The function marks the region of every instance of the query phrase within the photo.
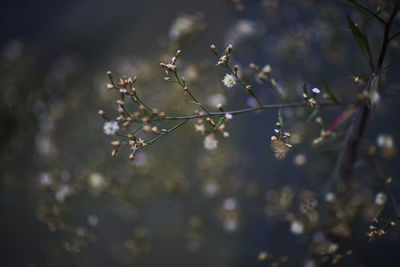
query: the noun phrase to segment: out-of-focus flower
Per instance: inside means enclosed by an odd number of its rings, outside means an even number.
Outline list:
[[[104,131],[106,135],[114,135],[119,129],[119,127],[118,122],[114,121],[109,121],[111,122],[105,122],[103,128]]]
[[[382,151],[382,156],[387,159],[392,158],[396,155],[397,150],[394,144],[394,140],[393,140],[392,136],[385,134],[379,134],[377,138],[377,143],[378,147],[380,147]]]
[[[231,233],[237,231],[239,227],[239,225],[237,219],[233,218],[228,218],[224,220],[223,224],[224,230]]]
[[[298,166],[302,166],[306,163],[307,159],[305,155],[303,154],[300,154],[296,155],[294,159],[294,163]]]
[[[140,152],[136,153],[134,162],[132,163],[136,166],[144,166],[146,165],[148,161],[147,154],[143,152]]]
[[[203,192],[206,197],[212,197],[218,194],[219,188],[218,184],[215,182],[211,181],[206,183],[203,185]]]
[[[99,221],[98,216],[92,214],[88,216],[87,219],[88,224],[92,226],[97,226]]]
[[[234,210],[236,208],[237,204],[236,200],[233,198],[229,198],[225,199],[225,200],[223,204],[223,208],[227,210]]]
[[[304,225],[300,222],[296,220],[292,222],[290,226],[290,230],[293,234],[298,235],[302,234],[304,231]]]
[[[259,253],[258,258],[259,261],[263,261],[267,260],[268,256],[267,252],[263,251]]]
[[[234,76],[230,74],[226,74],[223,80],[222,81],[225,86],[229,88],[233,87],[236,83],[236,80]]]
[[[385,194],[381,192],[377,194],[376,193],[375,202],[377,205],[381,205],[385,204],[385,203],[387,199],[387,198],[386,194]]]
[[[332,192],[327,192],[325,195],[325,201],[331,203],[335,201],[336,199],[336,195]]]
[[[65,198],[72,194],[72,189],[69,185],[63,184],[61,184],[58,189],[55,195],[56,200],[61,203],[64,202]]]
[[[51,186],[49,185],[53,184],[53,179],[49,173],[47,172],[43,172],[39,174],[39,181],[42,186]]]
[[[247,19],[241,19],[243,20],[239,20],[236,24],[234,24],[227,34],[227,38],[226,38],[228,43],[236,43],[236,44],[243,41],[246,41],[255,37],[261,36],[262,34],[265,30],[263,26],[252,21]]]
[[[223,94],[217,93],[218,94],[211,95],[208,99],[207,101],[210,106],[218,106],[216,105],[221,104],[223,107],[226,103],[226,98]]]
[[[246,102],[248,106],[252,107],[256,107],[258,104],[255,98],[252,97],[248,97]]]
[[[383,149],[389,149],[393,148],[394,144],[393,138],[389,135],[385,134],[381,134],[377,137],[377,141],[376,141],[378,146]]]
[[[100,193],[104,188],[106,186],[106,182],[104,176],[101,174],[96,172],[89,174],[89,182],[88,180],[89,185],[89,189],[92,194],[96,195]]]
[[[172,25],[169,31],[169,37],[173,40],[178,40],[178,39],[187,37],[197,32],[201,31],[204,27],[204,23],[202,20],[202,16],[200,15],[191,15],[183,14],[179,16],[178,16],[172,24]]]
[[[208,150],[215,150],[218,146],[218,140],[216,140],[215,136],[212,132],[211,134],[207,135],[204,140],[204,147]]]

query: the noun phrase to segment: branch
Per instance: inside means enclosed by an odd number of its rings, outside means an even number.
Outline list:
[[[303,102],[293,102],[295,103],[278,104],[266,105],[258,106],[251,108],[242,109],[224,112],[213,112],[206,114],[193,115],[185,116],[167,116],[163,118],[166,120],[171,120],[190,119],[194,119],[208,117],[223,116],[227,114],[237,115],[238,114],[252,112],[261,110],[272,109],[277,109],[281,108],[290,107],[309,106],[309,103]],[[317,104],[320,106],[345,106],[346,104],[327,102]]]

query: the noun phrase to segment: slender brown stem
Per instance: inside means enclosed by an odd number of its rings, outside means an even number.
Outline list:
[[[302,102],[295,102],[293,103],[277,104],[267,105],[255,106],[257,107],[236,110],[223,112],[213,112],[206,114],[193,115],[185,116],[167,116],[163,119],[168,120],[190,119],[209,117],[222,116],[228,113],[234,115],[251,112],[264,110],[269,109],[277,109],[287,107],[291,107],[308,106],[309,104],[310,103]],[[336,103],[328,102],[318,103],[319,106],[344,106],[345,104]]]

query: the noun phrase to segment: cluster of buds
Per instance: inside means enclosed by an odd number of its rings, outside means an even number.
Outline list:
[[[317,105],[316,98],[317,95],[320,94],[320,90],[317,88],[313,88],[311,91],[313,92],[310,94],[308,93],[306,88],[306,84],[304,84],[303,89],[303,97],[308,104],[312,107],[315,105]]]
[[[129,159],[133,161],[138,150],[146,145],[146,143],[140,138],[137,139],[136,136],[134,136],[129,140],[128,144],[129,143],[130,150]]]
[[[166,71],[168,75],[168,71],[173,72],[173,73],[177,71],[177,69],[176,62],[180,55],[182,51],[178,49],[174,57],[173,56],[170,63],[165,63],[161,62],[160,65]],[[170,81],[170,79],[169,77],[165,77],[164,79],[166,82]]]
[[[117,155],[121,144],[119,140],[113,140],[111,143],[112,147],[113,145],[113,151],[112,149],[111,155],[112,157],[116,157]]]
[[[144,141],[140,137],[137,141],[135,134],[138,130],[142,130],[145,133],[160,134],[160,132],[156,126],[151,126],[150,123],[154,120],[159,120],[165,118],[165,112],[160,112],[155,108],[151,108],[145,105],[138,97],[136,90],[133,86],[136,81],[136,77],[124,77],[115,82],[112,74],[109,70],[107,73],[109,80],[107,87],[110,90],[115,90],[119,92],[120,98],[116,101],[118,108],[119,115],[115,119],[115,121],[110,121],[106,113],[102,109],[98,112],[107,122],[105,123],[104,128],[105,133],[111,135],[115,135],[120,128],[120,127],[125,130],[134,123],[141,124],[133,133],[126,136],[129,140],[129,144],[131,151],[129,157],[132,161],[138,149],[145,145]],[[125,106],[124,100],[129,97],[137,106],[137,110],[133,112],[128,112]],[[119,150],[121,145],[121,140],[114,139],[111,143],[113,149],[111,153],[113,157],[117,156]],[[176,60],[175,56],[170,63],[175,64]]]
[[[313,140],[313,145],[318,145],[320,144],[333,134],[332,131],[324,129],[323,121],[321,117],[316,117],[315,121],[318,126],[319,126],[320,130],[320,136]]]
[[[384,237],[387,233],[384,229],[380,229],[373,225],[370,225],[369,227],[369,231],[367,233],[367,237],[371,240],[378,238],[380,238]]]
[[[276,124],[275,135],[271,136],[271,147],[275,155],[276,159],[284,159],[287,155],[292,145],[288,143],[289,140],[291,136],[291,134],[287,132],[285,132],[281,129],[281,125],[278,121]]]
[[[230,59],[233,46],[234,45],[230,44],[226,47],[224,55],[219,58],[216,65],[219,66],[227,66],[228,63]],[[218,56],[218,52],[214,44],[213,43],[210,47],[214,55]]]
[[[384,228],[388,226],[394,227],[398,225],[397,224],[396,222],[392,220],[388,221],[383,219],[374,218],[373,221],[373,222],[374,223],[369,226],[369,230],[366,235],[371,240],[378,238],[381,238],[387,235],[387,231]],[[385,225],[385,227],[382,227],[380,224],[380,223],[382,220]]]
[[[195,132],[199,132],[201,135],[205,135],[207,133],[214,133],[218,131],[220,133],[225,137],[229,137],[229,132],[225,131],[229,120],[233,118],[232,114],[228,113],[225,113],[224,117],[221,117],[217,123],[211,118],[209,117],[204,118],[206,119],[201,118],[197,119],[197,120],[194,126]],[[201,116],[205,114],[203,111],[195,110],[194,112],[196,116],[197,115]],[[217,107],[222,113],[223,111],[222,104],[218,104]],[[207,128],[209,128],[208,132]]]

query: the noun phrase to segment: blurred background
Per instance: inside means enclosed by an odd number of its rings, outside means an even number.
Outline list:
[[[184,100],[182,89],[165,81],[158,63],[168,61],[178,48],[183,50],[178,66],[197,98],[214,111],[219,102],[229,111],[255,105],[240,86],[225,88],[221,81],[227,71],[215,66],[216,60],[209,47],[213,42],[221,52],[230,43],[234,45],[233,60],[265,104],[280,103],[271,86],[260,83],[249,67],[250,62],[262,67],[269,63],[279,89],[300,101],[304,82],[323,91],[328,87],[344,102],[354,100],[359,87],[350,76],[368,75],[368,67],[348,28],[346,14],[359,21],[363,18],[357,11],[339,1],[324,0],[274,0],[230,1],[219,0],[185,1],[179,0],[87,1],[10,1],[1,8],[0,63],[0,172],[0,266],[9,266],[275,266],[329,266],[336,257],[342,266],[399,266],[399,230],[395,227],[382,239],[369,241],[366,232],[376,214],[388,217],[395,216],[394,208],[388,201],[383,205],[377,203],[375,195],[386,189],[377,179],[367,159],[362,157],[357,163],[351,199],[346,203],[335,202],[335,183],[331,176],[344,132],[338,130],[336,139],[316,147],[310,144],[321,133],[312,113],[304,108],[282,109],[286,130],[292,133],[293,148],[284,160],[275,160],[269,142],[279,115],[277,110],[235,116],[228,124],[229,138],[219,138],[218,149],[209,152],[203,145],[204,137],[194,131],[194,123],[188,123],[152,146],[141,149],[133,162],[129,161],[127,147],[122,147],[118,157],[111,157],[111,138],[103,133],[103,119],[97,113],[100,108],[113,117],[117,116],[117,94],[106,89],[108,69],[117,77],[137,75],[136,89],[146,103],[171,115],[191,115],[196,107]],[[391,153],[378,152],[385,173],[393,177],[393,194],[400,193],[397,178],[400,173],[396,145],[400,139],[400,126],[396,123],[399,110],[396,97],[381,96],[374,122],[370,124],[365,143],[374,145],[378,136],[389,136],[392,142]],[[399,44],[393,41],[388,57],[387,92],[399,92]],[[343,107],[333,107],[319,112],[327,126],[344,111]],[[379,48],[382,29],[371,22],[368,26],[373,48]],[[362,1],[373,9],[383,1]],[[395,26],[400,24],[397,16]]]

